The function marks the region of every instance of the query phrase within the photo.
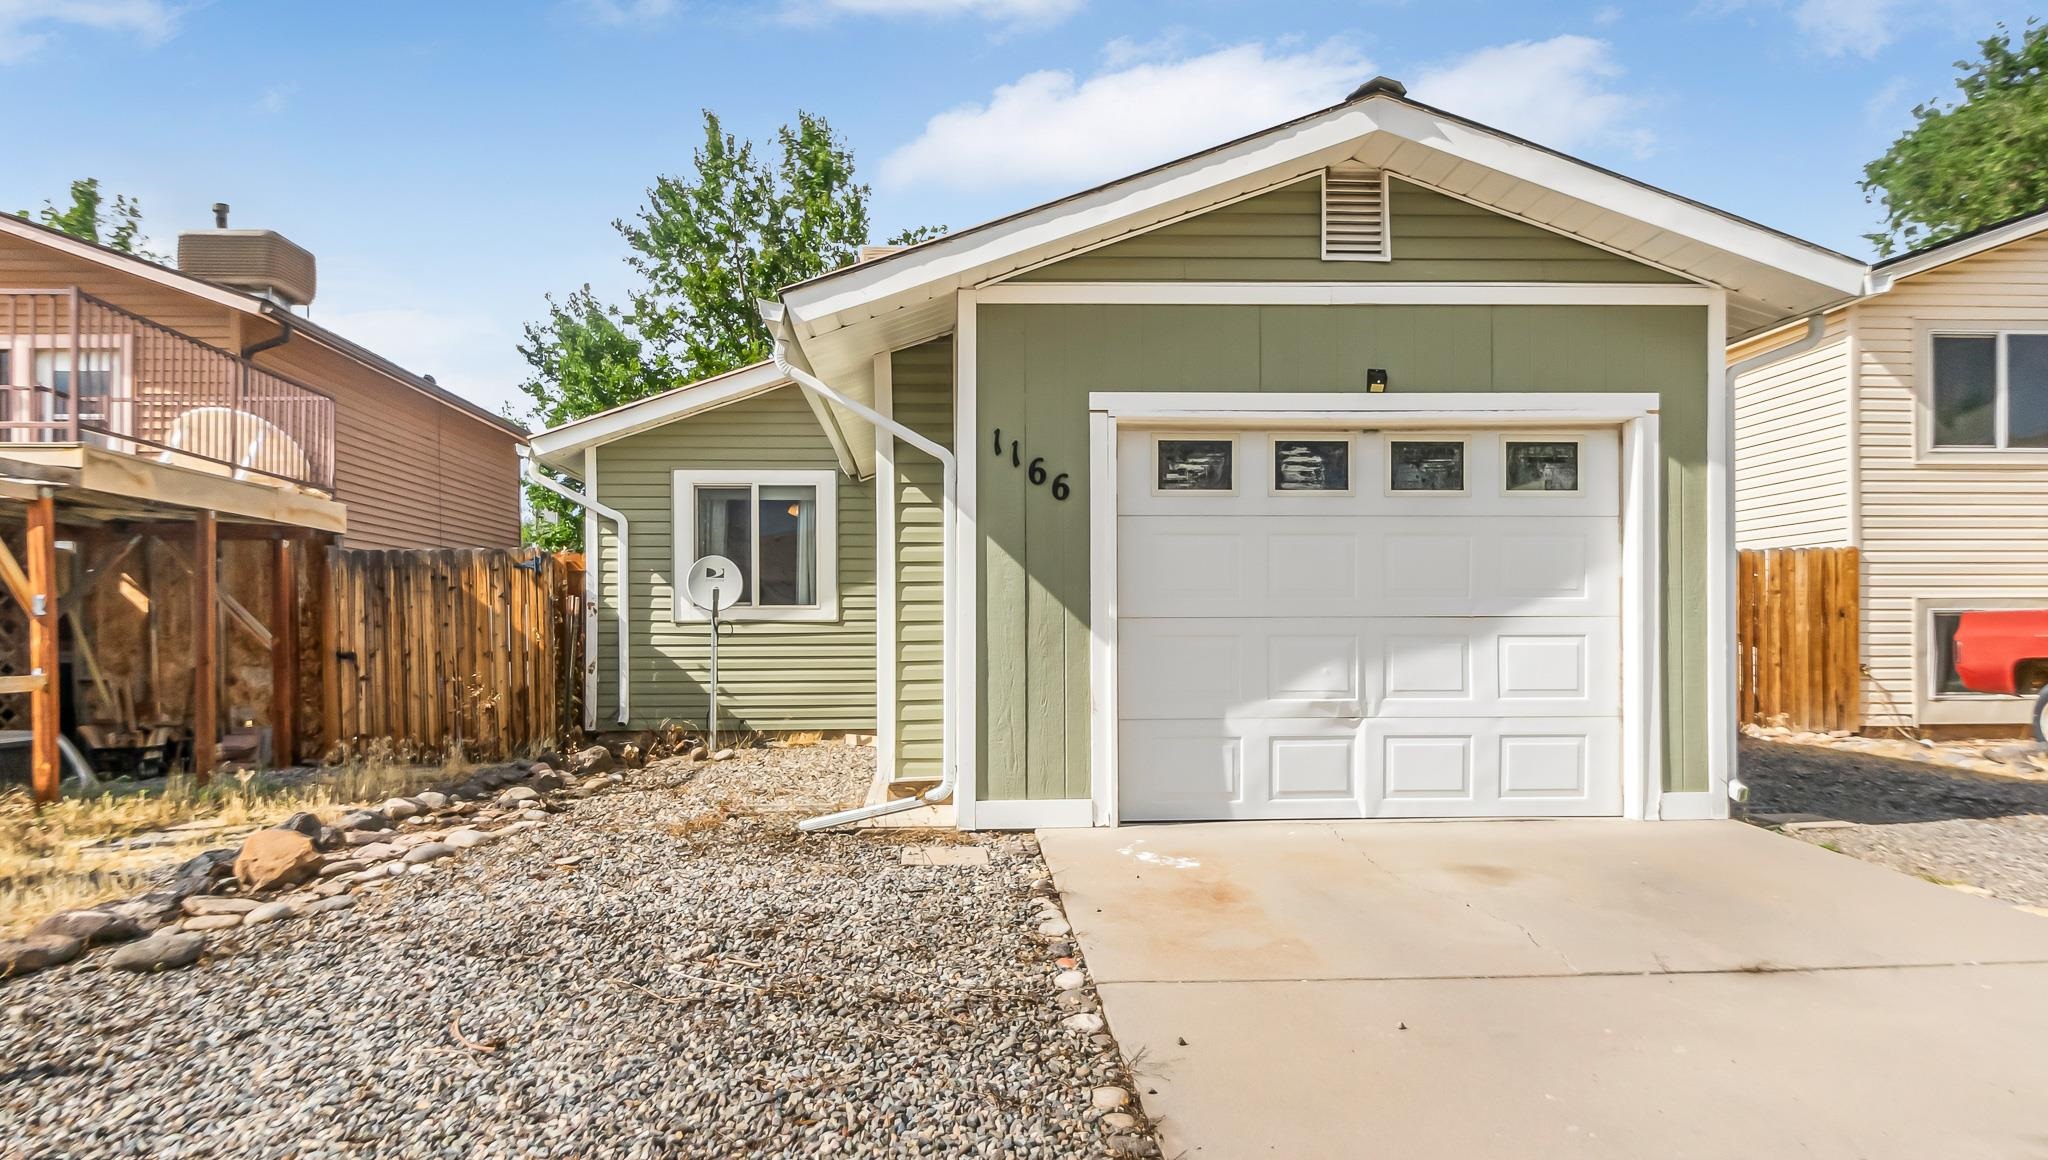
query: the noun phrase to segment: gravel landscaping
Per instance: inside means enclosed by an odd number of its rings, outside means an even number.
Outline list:
[[[662,761],[493,842],[452,849],[318,903],[210,932],[197,965],[157,974],[114,970],[106,952],[0,984],[0,1157],[943,1156],[1042,1158],[1158,1155],[1031,837],[878,830],[798,835],[794,821],[858,799],[873,773],[872,750],[830,746],[744,752],[729,762]]]
[[[1800,839],[1942,883],[1966,886],[2027,907],[2048,908],[2048,781],[1979,773],[1933,761],[1911,761],[1848,749],[1744,738],[1741,743],[1742,778],[1752,787],[1747,812],[1751,820],[1775,824]]]

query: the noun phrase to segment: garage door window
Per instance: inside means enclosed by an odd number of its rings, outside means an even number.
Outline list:
[[[1415,494],[1461,495],[1465,493],[1465,443],[1461,440],[1392,440],[1389,444],[1390,477],[1389,492]]]
[[[1577,494],[1579,490],[1579,441],[1562,439],[1523,440],[1504,440],[1504,488],[1513,493]]]
[[[1278,437],[1273,441],[1274,493],[1347,494],[1351,493],[1351,441],[1347,438],[1306,438]]]
[[[1162,436],[1155,441],[1155,493],[1181,493],[1229,494],[1234,492],[1234,440],[1227,438],[1209,438]]]

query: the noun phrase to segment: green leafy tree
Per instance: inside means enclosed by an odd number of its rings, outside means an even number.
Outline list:
[[[57,229],[69,235],[152,261],[163,262],[167,258],[141,247],[141,209],[137,200],[117,193],[107,204],[96,177],[73,181],[69,188],[70,204],[60,211],[54,203],[46,201],[43,209],[34,213],[23,209],[17,216]]]
[[[853,155],[822,118],[805,112],[777,132],[773,163],[760,158],[755,145],[725,131],[715,113],[704,112],[703,137],[687,176],[659,176],[634,216],[612,223],[625,241],[636,284],[622,307],[601,303],[587,287],[559,302],[549,298],[547,318],[528,325],[518,350],[532,370],[521,388],[533,406],[528,420],[544,428],[763,360],[773,346],[756,304],[785,286],[850,264],[867,238],[869,188],[855,180]],[[530,506],[538,518],[527,530],[531,542],[564,549],[580,542],[580,513],[574,506],[539,488],[529,488]],[[891,244],[909,244],[944,232],[924,226],[898,235]]]
[[[1865,168],[1864,192],[1884,207],[1885,229],[1867,236],[1883,255],[1929,245],[2048,205],[2048,28],[2029,21],[2016,46],[2011,31],[2001,24],[1997,34],[1979,43],[1981,58],[1956,62],[1961,100],[1949,105],[1921,104],[1913,110],[1914,125]]]

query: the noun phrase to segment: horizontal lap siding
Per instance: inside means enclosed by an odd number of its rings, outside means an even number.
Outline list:
[[[1928,321],[1994,322],[2048,330],[2048,240],[2035,237],[1899,281],[1893,290],[1856,306],[1860,383],[1865,659],[1873,678],[1866,691],[1868,723],[1917,722],[1928,660],[1915,657],[1915,598],[2048,600],[2048,465],[1968,466],[1915,461],[1920,356],[1917,329]],[[2004,701],[1979,715],[1984,722],[2018,719],[2015,701]],[[1958,711],[1968,702],[1948,702]]]
[[[598,497],[630,520],[633,728],[653,728],[665,722],[701,727],[708,707],[708,626],[698,622],[677,623],[673,617],[676,521],[672,473],[679,469],[835,470],[839,465],[814,415],[797,388],[783,388],[598,448]],[[874,485],[840,478],[837,499],[840,620],[832,624],[736,622],[720,638],[721,727],[772,730],[873,731],[876,711]],[[615,531],[607,521],[601,531],[597,664],[600,703],[607,713],[616,702],[617,628],[615,609],[618,557]]]
[[[896,579],[897,651],[894,659],[897,696],[897,778],[936,779],[942,775],[943,537],[942,508],[943,472],[937,460],[900,441],[896,447]],[[950,337],[893,353],[891,367],[894,418],[948,448],[952,443],[953,342]]]
[[[230,307],[95,261],[68,255],[42,244],[6,235],[0,237],[0,289],[66,289],[75,284],[86,293],[217,348],[230,349],[234,346]]]
[[[335,399],[335,494],[347,507],[348,529],[341,543],[348,548],[518,547],[520,536],[519,442],[510,432],[472,416],[301,336],[257,356],[258,363],[324,391]]]
[[[1767,365],[1738,379],[1735,394],[1735,478],[1738,547],[1747,548],[1846,546],[1853,542],[1850,520],[1849,344],[1847,312],[1830,317],[1822,342],[1815,349]],[[1729,353],[1732,362],[1786,343],[1782,338],[1771,343],[1737,348]]]
[[[1391,261],[1326,261],[1321,258],[1321,180],[1312,178],[1022,274],[1021,281],[1402,281],[1677,282],[1683,279],[1561,235],[1400,180],[1390,182]]]

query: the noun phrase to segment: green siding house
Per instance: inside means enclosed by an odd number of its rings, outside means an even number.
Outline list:
[[[684,594],[693,562],[722,555],[741,573],[720,639],[719,691],[725,728],[875,733],[884,775],[867,812],[928,808],[972,829],[1240,818],[1564,816],[1670,819],[1725,817],[1734,776],[1733,561],[1727,344],[1829,308],[1859,292],[1863,267],[1848,258],[1418,103],[1381,78],[1330,109],[1070,197],[786,288],[761,308],[777,338],[776,359],[560,427],[533,439],[538,461],[577,478],[591,498],[590,727],[704,723],[709,617]]]

